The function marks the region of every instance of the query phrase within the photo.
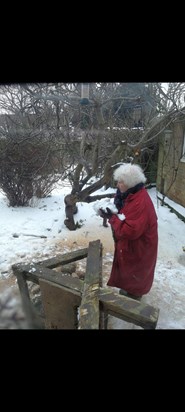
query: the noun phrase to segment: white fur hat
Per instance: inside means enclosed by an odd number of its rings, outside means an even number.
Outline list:
[[[119,182],[124,182],[124,183],[128,188],[132,188],[133,187],[139,183],[145,183],[147,179],[146,178],[141,167],[139,165],[128,163],[129,164],[124,164],[118,167],[114,172],[114,179]]]

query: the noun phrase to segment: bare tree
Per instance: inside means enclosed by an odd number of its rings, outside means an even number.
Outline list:
[[[145,128],[133,128],[133,123],[129,123],[130,119],[128,117],[123,119],[121,124],[121,117],[118,112],[123,106],[125,98],[117,92],[116,88],[112,89],[108,88],[108,93],[105,93],[106,89],[106,85],[100,86],[94,91],[93,86],[89,107],[85,111],[86,117],[90,111],[91,118],[95,119],[92,125],[90,119],[88,128],[81,135],[81,147],[79,160],[73,175],[71,194],[65,197],[66,213],[65,225],[71,230],[75,230],[77,226],[75,224],[73,214],[77,212],[76,203],[80,201],[91,202],[103,196],[91,196],[91,194],[104,185],[109,185],[116,162],[124,162],[129,160],[138,161],[138,154],[142,157],[144,152],[152,152],[155,148],[157,138],[165,127],[171,122],[171,118],[166,115],[166,118],[157,113],[158,96],[156,95],[145,114]],[[100,178],[96,182],[84,188],[89,179],[95,175]],[[115,113],[112,105],[115,101],[120,103]],[[120,126],[115,131],[115,126],[117,121],[117,117],[119,117],[118,121]],[[85,169],[85,177],[81,178],[83,169]],[[93,136],[93,141],[90,143],[90,136]],[[129,98],[137,101],[138,97]],[[90,161],[86,154],[90,154]],[[96,129],[92,128],[95,123]],[[84,115],[82,110],[81,116]]]
[[[89,202],[98,198],[98,196],[91,196],[95,191],[105,185],[109,186],[116,163],[131,161],[140,163],[147,167],[153,154],[157,150],[158,138],[164,129],[172,123],[181,107],[185,84],[169,84],[167,88],[163,87],[161,83],[137,84],[117,83],[90,83],[89,105],[81,105],[81,85],[77,83],[71,84],[58,83],[53,84],[18,85],[18,91],[13,88],[13,92],[6,87],[6,100],[0,92],[0,106],[6,113],[10,113],[13,105],[15,113],[23,116],[34,113],[34,117],[41,125],[45,132],[44,136],[49,135],[47,149],[42,159],[46,164],[55,150],[55,159],[59,153],[58,159],[62,162],[61,176],[69,179],[71,186],[71,191],[65,198],[66,217],[65,224],[71,231],[76,229],[73,215],[77,212],[77,202],[82,201]],[[94,175],[97,180],[87,185]],[[32,123],[30,131],[35,130]],[[11,134],[9,129],[6,133]],[[56,170],[53,168],[54,175]]]

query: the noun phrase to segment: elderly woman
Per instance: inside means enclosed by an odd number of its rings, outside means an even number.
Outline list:
[[[114,178],[117,183],[118,190],[114,202],[118,209],[118,214],[113,213],[108,208],[106,214],[101,208],[100,213],[100,217],[107,217],[113,231],[115,243],[115,249],[113,263],[111,273],[107,285],[121,289],[119,293],[135,299],[140,300],[143,295],[148,293],[152,287],[157,257],[158,239],[157,217],[153,203],[147,191],[144,186],[146,178],[142,170],[139,165],[129,164],[123,164],[116,169],[114,173]]]

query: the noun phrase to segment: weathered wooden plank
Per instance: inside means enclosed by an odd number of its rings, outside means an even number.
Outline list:
[[[123,320],[134,324],[140,326],[145,329],[155,329],[156,327],[159,315],[159,309],[144,303],[142,301],[140,302],[119,294],[110,290],[106,288],[101,288],[99,293],[99,297],[100,305],[101,310],[105,311],[109,314]]]
[[[81,296],[81,304],[79,310],[79,329],[91,329],[106,328],[107,318],[107,314],[117,317],[126,321],[140,326],[146,329],[154,329],[157,324],[159,313],[159,309],[134,300],[118,294],[107,288],[102,288],[102,246],[99,240],[89,243],[89,248],[79,250],[68,253],[56,258],[48,259],[39,263],[26,265],[21,263],[12,266],[13,271],[18,280],[18,284],[26,311],[28,316],[30,325],[35,321],[34,316],[30,307],[31,303],[29,299],[29,292],[26,281],[28,280],[38,284],[40,282],[46,286],[46,282],[52,283],[51,290],[64,288],[66,292],[59,292],[66,296],[62,305],[68,312],[67,301],[73,301],[72,295],[76,295]],[[87,256],[87,262],[84,282],[77,278],[73,278],[69,275],[65,275],[50,269],[73,262]],[[63,315],[63,319],[60,325],[64,325],[64,321],[67,315]],[[67,323],[73,326],[74,317],[72,316],[72,323]],[[47,296],[49,293],[49,287],[47,287]],[[57,314],[57,304],[55,304],[55,309]],[[53,324],[51,320],[50,326]]]
[[[68,274],[63,275],[63,273],[62,272],[58,272],[51,269],[46,268],[41,265],[35,264],[31,263],[33,264],[21,264],[13,265],[12,267],[14,274],[15,274],[19,273],[23,278],[34,283],[40,284],[39,283],[39,279],[44,279],[49,281],[60,285],[73,290],[82,291],[83,287],[83,281],[77,278],[73,278]]]
[[[89,247],[87,259],[86,271],[84,281],[84,286],[81,304],[79,308],[79,329],[99,329],[100,320],[99,301],[99,297],[98,297],[101,280],[102,256],[102,245],[98,239],[97,241],[93,241],[89,243]]]
[[[81,302],[81,293],[76,291],[72,291],[59,285],[57,285],[43,279],[40,279],[39,281],[41,292],[42,301],[45,314],[45,325],[46,329],[77,329],[78,325],[78,308]]]
[[[90,286],[94,284],[98,284],[99,287],[101,271],[102,263],[102,244],[101,244],[99,239],[95,241],[89,242],[88,254],[87,258],[86,271],[85,276],[84,283],[86,287]]]
[[[60,255],[58,255],[55,257],[37,262],[39,264],[43,266],[51,269],[56,267],[70,263],[75,261],[80,260],[87,257],[88,253],[88,248],[84,248],[82,249],[81,249],[70,252]]]
[[[103,311],[103,307],[100,303],[100,300],[99,302],[100,318],[100,323],[99,328],[102,329],[107,329],[108,327],[108,312],[104,310]]]
[[[63,303],[59,304],[59,299],[56,303],[53,299],[53,307],[51,311],[51,319],[49,316],[49,308],[47,305],[47,314],[49,327],[68,328],[77,327],[77,318],[75,314],[77,311],[77,307],[81,301],[81,295],[83,287],[83,281],[77,278],[74,278],[69,275],[63,275],[60,271],[59,273],[55,271],[36,264],[31,264],[27,265],[23,264],[12,265],[14,274],[17,278],[19,288],[21,296],[23,307],[28,323],[28,328],[44,328],[35,309],[30,299],[29,291],[27,281],[39,284],[41,280],[50,281],[51,292],[55,286],[57,296],[61,285],[65,287],[65,291],[61,293],[66,297]],[[54,321],[54,313],[59,313],[61,308],[61,304],[66,313],[67,314],[61,314],[61,319],[60,323],[56,318],[57,314]],[[72,303],[69,302],[75,302],[75,308],[72,309]],[[72,320],[69,322],[70,315]],[[46,298],[45,301],[45,306],[46,304]]]
[[[29,299],[30,299],[28,286],[27,283],[26,279],[22,276],[22,274],[19,270],[19,269],[14,268],[14,274],[17,278],[17,281],[21,295],[23,295],[27,297]]]
[[[25,314],[27,322],[27,329],[38,329],[42,328],[42,324],[40,319],[35,309],[32,304],[31,299],[30,301],[29,291],[26,280],[22,277],[22,275],[17,272],[16,274],[17,278],[17,281],[19,288],[21,296],[23,310]]]

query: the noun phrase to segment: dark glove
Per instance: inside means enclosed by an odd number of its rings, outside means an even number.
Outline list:
[[[103,218],[111,219],[109,218],[111,218],[113,214],[109,208],[108,207],[106,208],[107,212],[105,212],[101,207],[99,210],[99,215]]]

